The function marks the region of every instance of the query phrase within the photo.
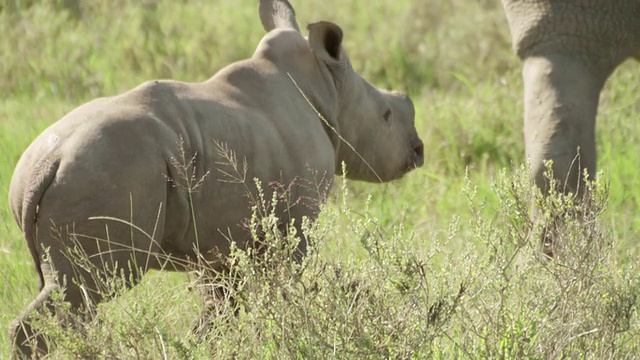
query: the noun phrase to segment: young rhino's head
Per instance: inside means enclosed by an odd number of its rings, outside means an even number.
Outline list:
[[[351,179],[373,182],[387,182],[401,177],[408,172],[424,164],[423,144],[416,131],[414,123],[414,109],[412,101],[403,93],[379,90],[358,76],[354,84],[349,85],[345,84],[341,96],[340,112],[339,117],[341,133],[347,143],[339,147],[339,159],[346,164],[346,176]]]
[[[354,71],[342,46],[343,32],[339,26],[331,22],[321,21],[308,26],[308,44],[322,73],[329,77],[337,96],[337,103],[330,119],[331,127],[338,133],[336,142],[338,161],[336,173],[341,174],[343,161],[346,165],[346,176],[351,179],[375,182],[384,182],[399,178],[411,170],[422,165],[424,161],[423,145],[416,131],[414,120],[415,113],[412,101],[403,93],[380,90],[365,80]],[[286,28],[295,30],[300,33],[293,9],[286,0],[260,0],[260,16],[265,29]]]
[[[340,161],[346,164],[348,178],[376,182],[389,181],[400,177],[409,171],[424,164],[423,144],[417,134],[414,122],[415,113],[413,104],[409,97],[402,93],[385,91],[377,88],[364,79],[354,71],[342,46],[342,31],[338,25],[328,22],[318,22],[308,26],[309,32],[309,44],[320,64],[329,70],[336,88],[338,97],[336,123],[343,141],[340,145],[338,156]]]

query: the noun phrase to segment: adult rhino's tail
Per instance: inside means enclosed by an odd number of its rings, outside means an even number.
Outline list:
[[[21,204],[21,212],[19,215],[19,224],[24,234],[28,248],[34,261],[36,269],[40,279],[40,290],[44,287],[45,281],[41,265],[41,260],[37,243],[37,236],[38,208],[45,192],[52,182],[56,175],[60,162],[59,158],[54,160],[50,158],[48,159],[42,159],[36,163],[35,169],[30,174],[29,179],[24,179],[29,182],[25,189]]]

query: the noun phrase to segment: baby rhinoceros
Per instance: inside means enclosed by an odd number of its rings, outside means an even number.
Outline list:
[[[97,99],[77,108],[44,131],[26,150],[15,169],[9,192],[10,208],[25,237],[41,281],[41,292],[12,326],[12,338],[18,352],[26,355],[47,353],[45,342],[29,325],[30,314],[47,304],[53,289],[65,285],[65,299],[75,309],[102,300],[96,276],[70,259],[69,249],[75,245],[93,267],[112,274],[114,267],[134,284],[148,269],[188,270],[190,261],[203,257],[215,271],[223,271],[232,240],[240,246],[251,246],[251,236],[245,225],[253,212],[247,189],[255,186],[253,179],[259,179],[267,198],[274,190],[268,184],[283,184],[288,201],[276,210],[282,223],[301,227],[302,217],[316,218],[320,202],[328,186],[309,186],[312,182],[330,184],[335,174],[341,174],[344,162],[347,178],[375,182],[395,180],[423,163],[423,146],[414,126],[414,105],[405,94],[377,89],[353,71],[342,45],[343,33],[338,24],[322,21],[308,25],[308,38],[301,35],[292,6],[285,0],[260,0],[259,16],[266,32],[251,58],[231,64],[201,84],[164,80],[147,82],[121,95]],[[306,241],[300,241],[296,253],[298,257],[306,252]],[[166,267],[166,258],[179,259]]]

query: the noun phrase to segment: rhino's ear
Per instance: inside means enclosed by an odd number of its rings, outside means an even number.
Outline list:
[[[318,58],[328,63],[339,63],[341,60],[341,47],[343,36],[342,29],[337,25],[333,23],[325,21],[321,21],[308,25],[309,37],[308,36],[310,46]]]
[[[259,13],[260,19],[265,30],[268,32],[276,28],[286,28],[293,29],[300,33],[298,24],[295,17],[295,12],[293,8],[287,0],[259,0]]]

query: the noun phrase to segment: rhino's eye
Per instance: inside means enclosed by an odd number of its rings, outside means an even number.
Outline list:
[[[392,112],[391,111],[390,109],[387,109],[383,115],[384,120],[385,122],[389,122],[391,117]]]

